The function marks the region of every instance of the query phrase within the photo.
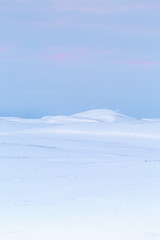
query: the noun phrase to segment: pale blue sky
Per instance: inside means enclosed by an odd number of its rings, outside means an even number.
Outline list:
[[[138,117],[160,117],[159,107],[160,103],[160,49],[159,45],[160,41],[160,19],[159,15],[160,9],[160,1],[116,0],[67,0],[0,0],[0,116],[39,117],[46,115],[69,114],[97,108],[109,108],[114,110],[118,110],[127,115]]]

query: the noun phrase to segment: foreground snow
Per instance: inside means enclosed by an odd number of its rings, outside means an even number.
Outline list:
[[[69,116],[48,116],[41,119],[32,120],[13,118],[0,118],[0,227],[0,239],[7,240],[89,240],[160,240],[160,230],[159,226],[160,216],[160,120],[152,119],[137,120],[109,110],[103,109],[95,110]]]

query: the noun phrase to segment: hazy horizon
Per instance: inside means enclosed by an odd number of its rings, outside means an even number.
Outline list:
[[[77,114],[84,113],[96,110],[100,111],[107,110],[112,111],[116,113],[121,114],[127,117],[139,120],[147,119],[151,119],[155,120],[155,119],[159,120],[159,118],[157,117],[153,118],[155,117],[151,117],[145,116],[139,117],[132,115],[128,115],[122,112],[118,109],[101,108],[101,109],[95,108],[97,109],[89,109],[82,111],[79,112],[77,111],[69,113],[50,114],[40,115],[41,114],[37,115],[32,114],[28,115],[23,115],[23,117],[20,113],[20,115],[16,114],[18,115],[11,115],[11,114],[0,116],[0,118],[12,118],[29,119],[42,119],[44,117],[51,116],[55,117],[62,116],[71,116]],[[106,116],[109,114],[104,113],[104,116]]]

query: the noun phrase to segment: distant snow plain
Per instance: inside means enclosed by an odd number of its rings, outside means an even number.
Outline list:
[[[0,118],[0,239],[5,240],[160,240],[160,119],[135,119],[107,109],[99,109],[68,116],[49,116],[38,119]]]

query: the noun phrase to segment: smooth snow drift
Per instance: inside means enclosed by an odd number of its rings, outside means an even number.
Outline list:
[[[0,205],[1,209],[0,220],[0,239],[7,240],[86,240],[160,240],[160,234],[160,148],[160,119],[146,119],[138,120],[107,109],[100,109],[67,116],[48,116],[38,119],[0,118]]]

